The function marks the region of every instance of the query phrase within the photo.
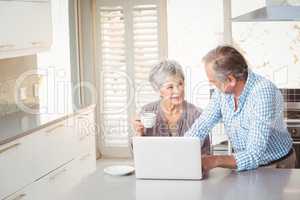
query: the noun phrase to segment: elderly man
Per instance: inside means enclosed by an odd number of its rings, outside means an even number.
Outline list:
[[[226,133],[232,145],[234,152],[232,155],[219,156],[215,155],[202,157],[203,170],[207,171],[213,168],[220,167],[235,169],[239,171],[255,169],[261,166],[267,166],[279,168],[293,168],[295,165],[295,153],[292,147],[292,140],[287,130],[283,117],[283,99],[281,93],[272,82],[250,71],[244,58],[237,50],[229,46],[220,46],[208,53],[203,59],[206,72],[209,82],[216,87],[208,106],[185,135],[186,136],[195,136],[201,139],[205,138],[216,123],[220,121],[224,123]]]

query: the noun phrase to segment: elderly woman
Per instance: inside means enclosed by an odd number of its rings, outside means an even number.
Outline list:
[[[189,129],[196,119],[200,116],[201,112],[197,107],[190,103],[184,100],[184,76],[182,68],[176,61],[165,60],[154,66],[150,73],[149,80],[154,89],[161,96],[160,100],[150,103],[144,106],[141,111],[140,115],[147,112],[152,112],[156,114],[156,122],[153,128],[145,128],[141,122],[139,117],[133,120],[133,126],[137,136],[184,136],[184,133]],[[210,150],[210,141],[208,136],[204,142],[202,146],[202,154],[209,154]]]

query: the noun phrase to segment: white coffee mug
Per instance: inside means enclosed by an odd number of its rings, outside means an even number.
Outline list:
[[[145,128],[151,128],[155,125],[156,119],[156,114],[152,112],[144,112],[146,113],[142,113],[140,117],[141,117],[141,121]]]

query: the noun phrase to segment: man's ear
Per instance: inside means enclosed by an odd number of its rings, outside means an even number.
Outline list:
[[[234,76],[230,75],[229,74],[228,79],[230,86],[234,87],[236,84],[237,80]]]

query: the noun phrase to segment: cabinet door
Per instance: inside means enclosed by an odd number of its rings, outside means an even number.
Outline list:
[[[50,47],[51,43],[52,34],[51,23],[50,3],[44,2],[35,3],[33,2],[26,2],[26,4],[28,8],[28,13],[30,9],[32,13],[32,14],[29,15],[28,20],[27,27],[26,38],[24,38],[26,42],[25,44],[25,48],[45,48]]]
[[[28,2],[50,2],[50,0],[13,0],[15,1]],[[6,1],[8,0],[3,0]]]
[[[32,154],[32,141],[30,136],[26,136],[26,137],[16,140],[8,144],[2,145],[0,147],[0,199],[14,192],[23,187],[29,183],[33,181],[32,174],[32,170],[31,163],[33,162],[34,158]]]
[[[33,182],[48,173],[64,165],[72,160],[74,160],[77,155],[76,136],[74,129],[74,118],[68,118],[29,135],[6,145],[1,145],[0,150],[0,199],[9,195],[21,189],[25,186]],[[18,193],[14,195],[14,198],[21,199],[31,199],[29,194]],[[52,173],[53,176],[49,177],[49,181],[54,179],[55,175]],[[65,168],[57,174],[64,174]],[[60,187],[64,188],[62,184]]]
[[[77,167],[77,171],[80,171],[82,175],[82,179],[83,178],[94,172],[96,169],[96,159],[95,154],[93,154],[92,152],[81,156],[78,158],[77,163],[78,163],[76,167]]]
[[[94,166],[92,163],[91,157],[86,157],[79,160],[73,160],[63,166],[60,167],[44,177],[31,184],[27,186],[21,190],[9,196],[6,200],[54,200],[52,199],[59,200],[63,200],[70,199],[71,194],[75,186],[79,184],[82,179],[94,171]]]
[[[70,118],[71,119],[64,120],[56,123],[46,128],[34,133],[36,137],[34,146],[36,150],[34,153],[35,158],[34,167],[35,168],[34,173],[35,178],[38,178],[47,173],[68,162],[76,157],[76,141],[74,125],[74,119]]]
[[[81,177],[75,167],[76,162],[73,160],[60,167],[47,175],[41,179],[40,179],[24,188],[20,191],[15,194],[11,195],[7,200],[54,200],[52,199],[59,200],[66,200],[65,196],[70,192],[75,185],[79,183]]]
[[[12,1],[0,1],[0,22],[1,26],[0,39],[0,58],[4,58],[9,57],[33,54],[39,51],[43,48],[49,48],[51,44],[52,40],[52,32],[50,6],[50,2],[34,2]]]
[[[84,156],[89,153],[93,155],[94,157],[96,152],[95,148],[95,144],[96,130],[94,112],[93,110],[89,110],[81,113],[76,116],[77,122],[77,137],[79,145],[79,156]]]
[[[50,0],[0,0],[1,1],[13,1],[26,2],[50,2]]]

